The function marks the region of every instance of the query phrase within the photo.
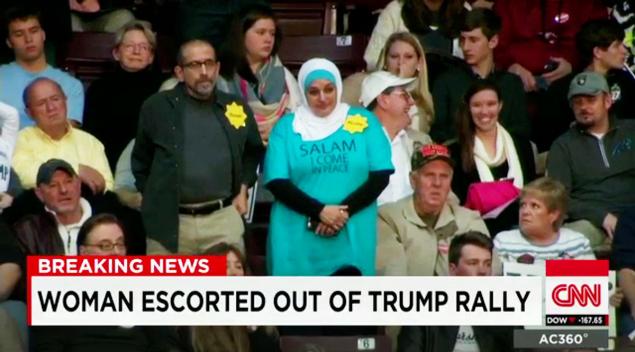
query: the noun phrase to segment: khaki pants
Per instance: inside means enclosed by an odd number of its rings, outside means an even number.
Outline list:
[[[25,345],[21,336],[19,329],[18,324],[3,307],[0,307],[0,351],[12,351],[19,352],[26,351]]]
[[[244,246],[243,235],[245,230],[242,217],[238,212],[235,207],[231,205],[207,215],[192,216],[192,215],[179,214],[179,233],[177,254],[192,254],[197,255],[204,254],[207,249],[219,243],[224,242],[235,245],[244,253]],[[147,239],[147,255],[166,254],[173,254],[155,240]]]
[[[584,235],[590,242],[592,249],[596,249],[597,248],[605,245],[607,240],[607,236],[603,229],[599,229],[588,220],[579,220],[572,222],[563,224],[563,227],[576,231]]]

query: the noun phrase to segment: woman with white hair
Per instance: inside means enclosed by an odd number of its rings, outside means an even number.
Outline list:
[[[118,64],[114,72],[92,83],[87,90],[84,111],[83,129],[98,138],[104,145],[110,168],[114,171],[118,159],[127,145],[136,135],[141,105],[149,96],[157,92],[162,80],[162,74],[152,66],[154,60],[157,43],[155,35],[146,23],[141,21],[134,21],[127,24],[117,32],[112,53]]]

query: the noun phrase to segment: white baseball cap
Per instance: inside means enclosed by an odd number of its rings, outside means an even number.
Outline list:
[[[368,107],[382,92],[388,88],[395,87],[404,86],[412,82],[417,78],[402,78],[394,75],[386,71],[377,71],[368,75],[363,81],[361,91],[360,101],[364,107]]]

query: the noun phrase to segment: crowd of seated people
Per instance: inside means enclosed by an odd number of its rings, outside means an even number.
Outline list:
[[[279,336],[311,331],[358,334],[359,329],[240,327],[26,327],[25,255],[226,255],[228,275],[250,275],[245,242],[253,213],[266,212],[266,272],[270,275],[319,276],[457,276],[500,275],[509,262],[541,266],[548,259],[610,259],[620,287],[610,304],[620,307],[620,336],[635,336],[635,197],[635,111],[632,107],[635,75],[628,66],[625,30],[600,1],[523,1],[387,0],[363,56],[369,70],[345,77],[330,57],[307,57],[295,78],[279,52],[283,32],[271,4],[254,0],[217,5],[184,1],[178,16],[192,17],[192,25],[179,33],[172,78],[168,82],[156,64],[160,43],[150,20],[134,18],[126,1],[60,1],[74,31],[111,31],[113,70],[86,85],[55,65],[46,47],[48,28],[40,15],[49,8],[22,3],[2,9],[6,43],[15,58],[0,65],[0,351],[277,351]],[[377,330],[390,337],[394,351],[512,351],[511,327],[393,327]]]

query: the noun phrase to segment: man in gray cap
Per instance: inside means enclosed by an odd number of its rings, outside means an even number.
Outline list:
[[[612,103],[611,93],[604,76],[593,72],[583,72],[574,77],[569,86],[568,99],[575,116],[576,123],[553,143],[547,161],[547,175],[564,183],[569,193],[569,203],[568,219],[573,222],[565,225],[586,235],[594,248],[613,237],[620,216],[627,208],[635,206],[635,124],[629,120],[619,120],[609,114]]]
[[[81,181],[71,165],[62,159],[50,159],[39,167],[37,172],[35,194],[45,207],[45,211],[38,214],[28,215],[16,223],[14,226],[20,246],[26,254],[51,255],[77,255],[76,239],[81,225],[92,215],[93,211],[87,200],[81,198]]]

